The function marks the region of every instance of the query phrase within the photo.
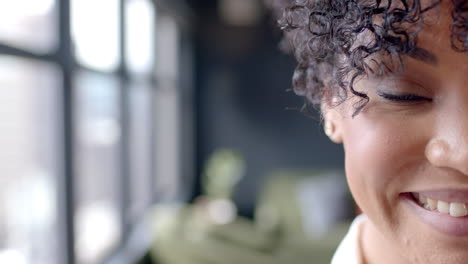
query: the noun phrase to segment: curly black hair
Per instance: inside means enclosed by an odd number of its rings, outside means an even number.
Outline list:
[[[442,0],[436,0],[423,6],[422,1],[418,0],[265,0],[279,18],[279,24],[284,33],[286,45],[295,56],[298,62],[293,77],[293,90],[299,95],[305,96],[309,102],[315,105],[319,104],[325,99],[338,98],[337,104],[347,99],[350,93],[362,98],[355,107],[355,115],[366,105],[369,100],[368,94],[355,90],[353,85],[358,78],[368,74],[382,75],[389,72],[400,71],[404,68],[401,56],[409,56],[424,60],[431,61],[435,59],[431,54],[417,45],[417,34],[421,29],[423,25],[427,24],[424,14],[429,11],[436,10]],[[454,50],[465,53],[468,49],[468,0],[443,0],[452,1],[451,43]]]

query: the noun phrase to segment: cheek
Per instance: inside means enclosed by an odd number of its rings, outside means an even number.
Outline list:
[[[407,169],[415,164],[415,161],[419,159],[421,152],[421,143],[415,140],[420,137],[415,136],[420,133],[415,125],[405,124],[405,122],[381,119],[373,120],[363,115],[351,120],[347,120],[343,122],[343,140],[345,149],[346,163],[346,172],[350,188],[356,201],[364,212],[385,210],[387,215],[392,207],[398,200],[398,195],[405,190],[405,183],[408,177]]]

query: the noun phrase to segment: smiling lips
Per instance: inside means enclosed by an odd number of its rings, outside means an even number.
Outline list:
[[[463,190],[448,190],[426,191],[420,192],[402,193],[401,197],[405,203],[416,216],[423,222],[427,224],[436,230],[449,236],[468,237],[468,188]]]
[[[444,201],[429,197],[419,193],[411,193],[417,202],[418,201],[421,206],[428,210],[437,211],[443,214],[448,214],[454,217],[463,217],[468,215],[468,211],[466,203],[451,201]]]

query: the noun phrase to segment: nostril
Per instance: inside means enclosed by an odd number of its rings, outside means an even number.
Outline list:
[[[466,149],[462,149],[460,152],[459,154],[458,152],[457,158],[455,161],[457,165],[458,170],[464,174],[464,175],[468,176],[468,152]]]

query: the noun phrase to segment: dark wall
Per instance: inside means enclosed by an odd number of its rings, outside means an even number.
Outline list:
[[[247,160],[247,174],[237,188],[235,199],[243,215],[250,215],[255,201],[257,191],[263,179],[273,170],[287,168],[307,169],[312,168],[341,168],[343,161],[341,146],[333,144],[324,136],[316,113],[315,118],[309,117],[299,111],[303,104],[303,98],[296,96],[291,90],[291,78],[295,65],[293,58],[282,53],[278,47],[280,34],[271,19],[266,15],[262,24],[250,27],[236,27],[223,24],[218,18],[214,1],[193,1],[192,4],[198,18],[197,28],[196,55],[197,136],[198,172],[202,170],[203,163],[213,151],[219,148],[230,148],[238,150]]]

